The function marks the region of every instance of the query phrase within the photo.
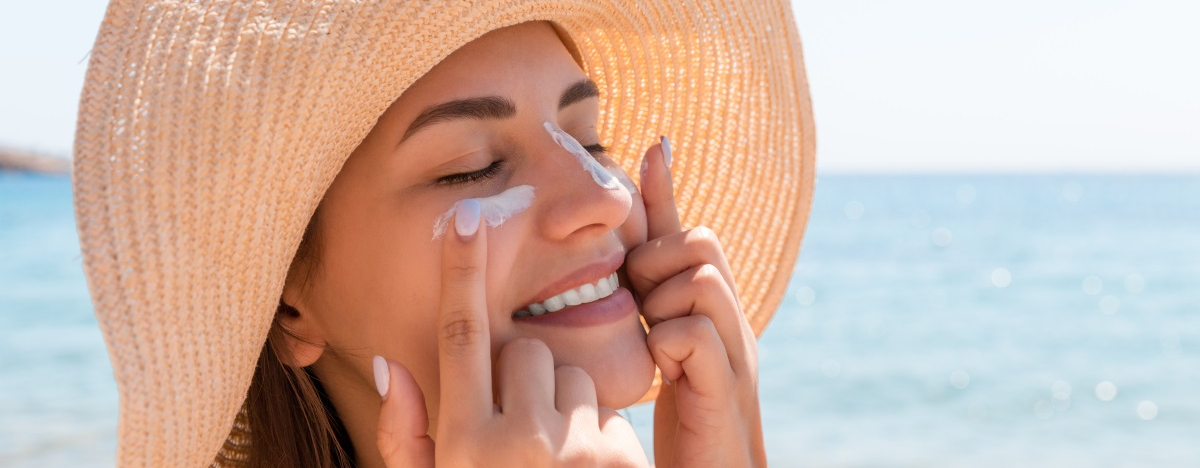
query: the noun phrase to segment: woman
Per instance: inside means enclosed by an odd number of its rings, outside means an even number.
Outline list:
[[[798,47],[789,17],[733,4],[724,19],[661,11],[665,19],[611,19],[642,13],[634,6],[608,5],[589,12],[546,3],[451,6],[215,2],[205,8],[168,2],[146,4],[111,3],[91,62],[81,108],[76,157],[77,209],[90,286],[122,390],[121,465],[342,466],[602,465],[639,467],[647,463],[628,424],[612,411],[651,397],[656,365],[668,384],[656,399],[655,448],[657,466],[764,466],[754,338],[778,301],[796,254],[811,190],[811,127]],[[708,30],[758,16],[777,32],[759,37],[722,36]],[[682,137],[678,156],[664,138],[635,157],[626,155],[656,130]],[[713,231],[744,245],[721,245]],[[638,60],[658,53],[663,65]],[[632,37],[666,42],[634,45]],[[624,172],[637,166],[637,184]],[[685,157],[706,149],[719,155]],[[701,145],[705,137],[731,140]]]

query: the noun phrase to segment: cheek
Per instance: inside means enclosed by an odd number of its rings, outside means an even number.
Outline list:
[[[440,244],[429,240],[432,222],[407,223],[378,221],[389,218],[403,219],[403,216],[376,217],[373,223],[341,223],[344,228],[323,237],[320,273],[311,290],[330,346],[355,356],[379,354],[405,364],[423,386],[430,376],[436,377],[436,329],[439,278]]]

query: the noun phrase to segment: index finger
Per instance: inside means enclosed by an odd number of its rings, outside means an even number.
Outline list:
[[[667,137],[663,136],[659,145],[653,146],[644,154],[641,178],[642,194],[647,220],[647,241],[652,240],[681,231],[681,226],[673,192],[673,181],[670,171],[671,159],[671,146]]]
[[[442,243],[441,289],[438,334],[440,385],[440,400],[439,421],[456,421],[462,423],[485,418],[493,413],[492,376],[489,325],[487,313],[485,281],[486,269],[486,228],[481,225],[480,205],[478,200],[470,199],[458,202],[455,207],[453,232],[446,235]]]

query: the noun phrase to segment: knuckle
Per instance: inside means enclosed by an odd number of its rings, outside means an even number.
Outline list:
[[[541,413],[537,411],[522,411],[518,412],[511,412],[505,413],[507,418],[511,421],[514,426],[515,433],[531,441],[537,441],[539,436],[544,436],[547,431]]]
[[[469,346],[481,342],[484,333],[483,324],[477,319],[470,317],[470,311],[462,310],[452,310],[446,313],[449,317],[441,326],[440,334],[446,343],[457,346]]]
[[[699,266],[694,277],[694,281],[699,283],[704,286],[716,286],[724,283],[724,278],[719,269],[714,265],[710,263],[706,263]]]
[[[519,356],[523,359],[528,359],[551,358],[550,350],[545,343],[538,339],[527,337],[518,337],[511,340],[504,348],[505,353],[515,356]]]
[[[446,264],[446,270],[449,274],[451,278],[456,278],[460,279],[465,278],[471,278],[481,273],[482,267],[477,264],[465,261],[452,261]]]
[[[648,348],[653,352],[660,347],[660,343],[663,339],[663,330],[666,328],[660,327],[650,327],[646,339]]]
[[[547,456],[552,453],[554,443],[546,425],[542,419],[528,415],[522,415],[512,420],[508,429],[516,444],[525,455],[530,457],[530,461],[545,460]]]
[[[702,315],[693,315],[691,320],[687,328],[688,335],[695,341],[708,341],[718,336],[716,332],[715,325],[709,317]]]
[[[548,433],[538,424],[538,430],[528,434],[526,440],[529,445],[527,445],[540,455],[535,457],[535,459],[545,459],[545,456],[554,452],[554,445]]]
[[[550,348],[546,347],[546,344],[537,338],[532,338],[525,336],[521,336],[512,339],[504,348],[511,348],[513,353],[524,355],[550,354]]]
[[[602,421],[608,422],[609,418],[615,418],[620,421],[626,421],[617,411],[612,408],[604,406],[597,406],[598,414]]]
[[[717,240],[717,235],[712,229],[705,225],[700,225],[695,227],[690,230],[697,238],[715,241]]]
[[[584,383],[590,385],[594,385],[592,379],[588,373],[580,367],[569,365],[565,365],[557,368],[555,370],[556,379],[563,382],[580,383]]]
[[[721,253],[721,245],[717,235],[712,229],[706,226],[698,226],[689,230],[686,236],[686,244],[689,251],[695,254],[703,256],[706,258]]]

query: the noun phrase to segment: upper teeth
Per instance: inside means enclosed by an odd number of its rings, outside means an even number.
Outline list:
[[[594,283],[587,284],[571,289],[547,299],[543,302],[530,304],[515,314],[516,317],[524,317],[540,315],[552,312],[556,312],[566,307],[592,302],[610,296],[619,286],[616,271],[608,276],[603,278]]]

